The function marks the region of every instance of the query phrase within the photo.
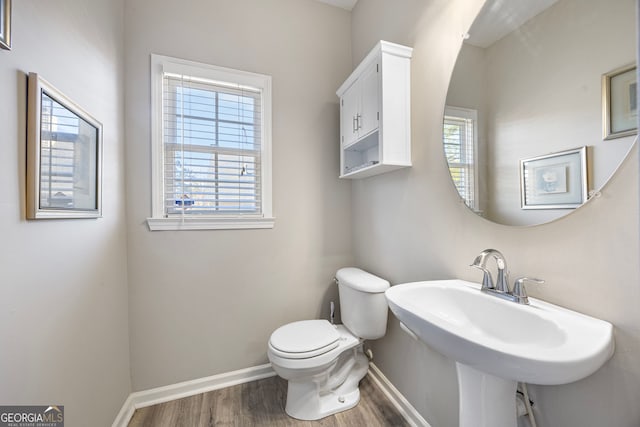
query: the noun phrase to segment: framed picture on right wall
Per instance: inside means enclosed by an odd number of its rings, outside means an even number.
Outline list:
[[[603,118],[603,139],[608,140],[637,134],[637,123],[638,111],[637,88],[636,65],[632,64],[612,71],[602,76],[602,96]]]

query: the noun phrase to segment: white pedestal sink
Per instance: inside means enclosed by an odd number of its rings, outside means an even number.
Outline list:
[[[532,298],[529,305],[522,305],[480,292],[480,284],[459,280],[445,280],[408,283],[393,286],[385,292],[393,314],[421,340],[444,355],[456,361],[460,399],[460,427],[516,427],[515,395],[517,382],[547,385],[568,383],[584,378],[597,370],[610,358],[614,351],[613,328],[610,323]]]

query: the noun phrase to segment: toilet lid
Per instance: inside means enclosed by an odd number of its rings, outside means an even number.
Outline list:
[[[291,323],[283,326],[274,331],[270,339],[270,344],[282,357],[295,358],[304,358],[313,357],[327,352],[337,347],[339,343],[340,334],[334,325],[330,324],[327,320],[306,320]]]

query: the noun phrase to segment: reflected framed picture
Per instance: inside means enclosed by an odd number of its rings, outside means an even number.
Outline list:
[[[11,49],[11,0],[0,0],[0,47],[7,50]]]
[[[102,184],[102,144],[103,132],[101,123],[68,98],[36,73],[30,73],[28,77],[27,146],[27,219],[97,218],[102,216],[101,188]]]
[[[587,147],[579,148],[526,159],[520,161],[521,195],[521,209],[571,209],[579,207],[588,200]]]
[[[636,64],[632,64],[612,71],[602,76],[602,95],[603,117],[603,139],[608,140],[637,134],[638,103],[637,96]]]

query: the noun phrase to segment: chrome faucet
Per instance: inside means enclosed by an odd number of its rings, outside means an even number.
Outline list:
[[[501,298],[521,304],[529,304],[528,297],[523,283],[528,282],[543,284],[544,280],[522,277],[516,279],[512,292],[509,288],[508,281],[508,272],[505,258],[500,252],[494,249],[486,249],[479,254],[470,266],[481,270],[484,274],[482,284],[481,291]],[[497,283],[494,285],[491,273],[486,266],[487,260],[492,257],[495,259],[498,269]]]
[[[508,274],[506,261],[502,253],[494,249],[486,249],[479,254],[470,266],[482,270],[484,274],[482,286],[483,291],[491,289],[497,292],[501,292],[505,293],[509,292],[508,281]],[[496,261],[498,269],[497,281],[494,285],[490,271],[486,268],[487,258],[493,257]]]

